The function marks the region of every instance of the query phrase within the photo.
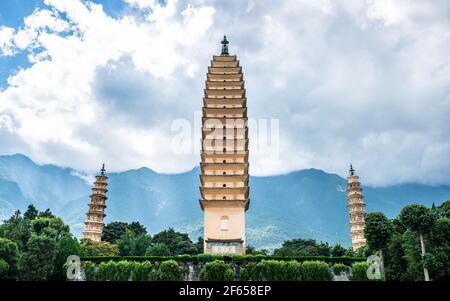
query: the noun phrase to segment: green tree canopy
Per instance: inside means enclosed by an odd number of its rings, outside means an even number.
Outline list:
[[[66,236],[70,236],[70,231],[69,226],[65,224],[61,218],[53,216],[55,217],[38,217],[32,220],[32,228],[34,233],[38,235],[43,235],[52,238],[59,239]]]
[[[335,257],[341,257],[346,255],[347,253],[347,249],[346,249],[339,244],[336,244],[331,250],[331,255]]]
[[[165,230],[154,235],[152,239],[152,244],[161,243],[167,245],[172,255],[177,255],[186,254],[193,255],[197,254],[197,248],[195,244],[193,244],[188,235],[188,234],[177,232],[172,228],[167,229],[169,230]]]
[[[147,234],[143,233],[136,235],[131,229],[126,229],[125,233],[116,241],[119,249],[120,255],[125,256],[141,256],[145,255],[147,249],[151,244],[151,238]]]
[[[2,226],[0,235],[5,238],[9,239],[17,244],[18,250],[23,250],[26,248],[27,242],[31,234],[31,222],[23,218],[19,209],[7,220],[5,220]]]
[[[274,251],[274,255],[281,256],[331,256],[331,250],[330,246],[326,243],[320,242],[318,245],[315,240],[311,239],[291,239],[293,240],[288,240],[283,243],[282,247]]]
[[[30,220],[30,221],[34,219],[38,216],[39,212],[32,203],[27,208],[26,212],[24,214],[24,218]]]
[[[33,235],[28,242],[28,250],[21,257],[19,263],[19,275],[21,280],[49,280],[52,274],[53,264],[56,248],[56,243],[55,239],[44,236]]]
[[[127,229],[134,233],[136,235],[147,234],[146,228],[138,222],[133,222],[129,224],[125,222],[116,221],[105,225],[102,235],[102,241],[106,241],[112,243],[114,243],[124,235]]]
[[[393,228],[391,222],[387,219],[383,213],[379,212],[372,212],[367,214],[366,213],[365,222],[364,234],[370,249],[375,250],[380,250],[384,249],[387,245],[392,234]]]
[[[408,205],[403,208],[400,213],[399,218],[402,223],[408,228],[419,233],[425,233],[429,232],[432,228],[436,220],[436,216],[431,212],[431,210],[422,205],[418,204],[411,204],[413,205]]]
[[[0,258],[4,260],[8,265],[8,274],[12,277],[17,275],[18,264],[19,256],[19,251],[16,243],[8,239],[4,238],[0,238]]]
[[[168,247],[163,243],[157,243],[153,245],[148,247],[145,254],[147,256],[167,256],[171,255],[171,253]]]

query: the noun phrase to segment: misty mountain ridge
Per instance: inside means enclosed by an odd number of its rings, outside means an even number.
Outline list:
[[[295,238],[310,238],[331,243],[340,243],[345,246],[350,246],[346,192],[346,179],[336,175],[312,168],[274,176],[250,176],[250,208],[247,212],[247,236],[248,244],[260,248],[273,248],[279,246],[285,240]],[[140,221],[152,235],[169,227],[188,233],[193,240],[202,235],[203,215],[199,205],[199,167],[180,174],[160,174],[148,168],[142,168],[108,174],[108,196],[105,221]],[[53,165],[38,165],[24,155],[14,155],[0,156],[0,219],[6,219],[17,209],[24,211],[29,204],[33,204],[41,210],[49,208],[71,226],[72,232],[80,238],[88,207],[93,178],[82,172]],[[382,211],[389,217],[395,217],[404,205],[415,202],[430,206],[434,203],[438,204],[450,198],[450,185],[435,186],[410,183],[384,187],[363,186],[367,212]]]

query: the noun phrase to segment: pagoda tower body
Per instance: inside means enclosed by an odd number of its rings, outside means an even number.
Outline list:
[[[228,42],[224,36],[221,55],[214,55],[208,70],[203,102],[202,135],[200,189],[201,196],[200,203],[201,208],[204,212],[204,252],[210,254],[245,254],[245,213],[249,206],[249,180],[247,110],[242,68],[236,56],[228,53]]]
[[[82,238],[97,242],[101,240],[104,223],[104,218],[105,216],[104,211],[106,207],[107,179],[104,163],[100,172],[96,177],[92,191],[91,200],[89,204],[89,209],[87,213],[87,218]]]
[[[364,236],[365,218],[365,204],[363,199],[361,184],[357,175],[356,174],[351,164],[350,167],[350,173],[347,179],[347,194],[349,214],[350,224],[350,232],[352,243],[352,249],[355,251],[362,247],[366,246],[366,240]]]

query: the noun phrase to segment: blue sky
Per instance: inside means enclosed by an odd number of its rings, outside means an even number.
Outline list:
[[[138,0],[84,1],[78,0],[0,1],[0,149],[0,154],[24,153],[40,163],[51,163],[88,171],[94,170],[105,160],[113,171],[147,166],[160,172],[183,172],[197,165],[199,160],[197,151],[181,154],[173,151],[174,121],[188,120],[194,143],[199,127],[192,122],[200,110],[206,70],[212,55],[218,53],[223,33],[229,37],[231,52],[237,54],[244,69],[250,118],[279,120],[279,157],[252,151],[250,172],[256,175],[280,174],[304,168],[314,167],[345,176],[351,161],[366,183],[377,185],[410,182],[450,184],[450,87],[450,3],[444,0],[428,1],[384,0],[374,1],[286,0],[282,1],[206,0],[173,1]],[[259,144],[257,127],[250,127],[252,146]]]

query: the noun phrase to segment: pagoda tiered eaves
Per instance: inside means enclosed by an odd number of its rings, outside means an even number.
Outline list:
[[[101,240],[102,233],[104,224],[104,218],[106,215],[104,212],[106,205],[107,195],[106,197],[107,189],[107,177],[105,171],[104,164],[101,171],[96,177],[96,179],[92,188],[91,200],[88,206],[89,208],[86,214],[87,217],[83,233],[83,238],[86,239],[97,242]]]
[[[222,55],[214,55],[207,73],[205,84],[202,113],[202,139],[200,173],[200,204],[205,216],[204,232],[205,248],[205,253],[238,254],[245,254],[245,212],[249,206],[249,175],[248,152],[249,142],[248,138],[246,96],[242,71],[239,61],[236,56],[228,54],[228,41],[224,38],[222,50]]]

